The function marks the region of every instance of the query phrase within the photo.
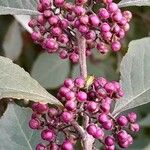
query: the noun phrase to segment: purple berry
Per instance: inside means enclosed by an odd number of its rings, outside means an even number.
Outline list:
[[[121,126],[126,126],[128,124],[128,120],[127,117],[122,115],[123,116],[118,117],[117,119],[117,123]]]
[[[114,41],[113,43],[112,41],[111,47],[112,51],[116,52],[120,50],[121,49],[121,45],[119,41]]]
[[[68,141],[63,142],[62,146],[62,150],[74,150],[73,145],[71,142],[72,141],[66,140]]]
[[[98,118],[99,123],[103,123],[108,121],[108,118],[107,114],[103,113],[101,113]]]
[[[74,111],[75,110],[77,105],[76,102],[71,100],[72,101],[67,101],[65,105],[65,108],[70,111]]]
[[[87,128],[88,135],[89,134],[93,136],[96,134],[97,128],[94,124],[90,124]]]
[[[41,143],[36,146],[36,150],[46,150],[46,146]]]
[[[79,88],[83,88],[85,85],[85,80],[81,77],[77,77],[79,78],[76,78],[74,82],[75,82],[75,86]]]
[[[94,138],[99,139],[101,139],[101,141],[104,137],[104,133],[102,129],[101,128],[97,128],[97,129],[94,135],[93,134]]]
[[[46,129],[42,131],[41,134],[42,139],[50,142],[54,139],[54,135],[55,136],[53,131],[48,129]]]
[[[89,18],[91,25],[96,26],[98,26],[100,22],[100,21],[97,15],[95,14],[93,14],[89,16]]]
[[[135,112],[131,112],[129,113],[128,113],[127,117],[129,122],[134,123],[136,122],[137,118],[137,114]]]
[[[79,91],[76,96],[77,100],[80,102],[85,102],[87,99],[87,94],[85,92],[81,91]]]
[[[72,89],[74,86],[74,81],[70,78],[69,78],[65,80],[64,83],[64,84],[67,88]]]
[[[140,128],[139,124],[137,123],[134,123],[130,124],[130,130],[134,132],[139,132]]]
[[[68,123],[72,121],[73,119],[74,118],[72,113],[70,112],[63,112],[61,116],[63,122]]]
[[[29,122],[29,127],[32,129],[39,129],[40,127],[40,121],[37,119],[31,119]]]
[[[102,19],[108,19],[109,17],[109,12],[104,8],[100,8],[98,14],[98,16]]]
[[[107,136],[105,139],[105,143],[107,146],[111,146],[115,144],[115,140],[114,137],[110,136]]]
[[[103,123],[102,122],[102,127],[106,130],[112,130],[113,126],[113,124],[112,120],[109,120],[107,121]]]
[[[90,101],[92,102],[88,102],[87,106],[87,110],[90,112],[94,112],[97,108],[97,106],[98,106],[96,102]]]

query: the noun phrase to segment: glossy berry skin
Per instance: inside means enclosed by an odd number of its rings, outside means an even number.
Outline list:
[[[54,132],[48,129],[46,129],[42,131],[41,134],[42,139],[50,142],[51,141],[54,139]]]
[[[62,121],[66,123],[68,123],[72,121],[73,119],[73,114],[70,112],[63,112],[61,116],[62,117]]]
[[[37,119],[31,119],[29,122],[29,127],[32,129],[36,129],[40,128],[40,121]]]
[[[107,146],[111,146],[115,144],[115,140],[114,137],[110,136],[107,136],[105,139],[105,143]]]
[[[62,145],[62,150],[73,150],[74,148],[73,149],[73,144],[69,141],[65,141]]]
[[[134,123],[130,125],[130,130],[134,132],[139,132],[140,128],[139,124],[138,123]]]
[[[123,91],[119,83],[115,81],[109,81],[103,77],[98,77],[98,78],[91,76],[86,79],[80,76],[74,79],[68,78],[64,81],[58,92],[58,99],[62,102],[64,107],[60,108],[56,106],[49,108],[48,105],[43,104],[39,103],[34,103],[32,106],[33,113],[29,122],[29,127],[32,129],[41,130],[41,138],[49,143],[48,145],[38,144],[36,150],[44,150],[48,149],[55,150],[63,149],[61,150],[74,150],[74,147],[79,140],[83,140],[80,132],[83,132],[88,137],[94,140],[98,140],[102,141],[105,150],[115,150],[117,144],[121,148],[128,148],[133,142],[133,137],[129,133],[129,129],[131,133],[132,132],[137,132],[141,129],[139,125],[136,121],[137,117],[136,113],[131,112],[126,115],[121,115],[114,117],[111,111],[114,106],[114,104],[119,98],[123,96]],[[78,120],[82,118],[84,123],[84,117],[88,115],[88,122],[84,125],[78,124]],[[64,138],[62,143],[58,142],[58,135],[63,133],[64,133]]]
[[[128,120],[125,116],[121,115],[123,116],[118,117],[117,122],[120,126],[126,126],[128,124]]]
[[[31,36],[34,42],[41,45],[44,50],[50,54],[54,53],[58,53],[59,57],[62,59],[69,59],[73,63],[79,63],[79,57],[78,53],[75,49],[77,48],[80,41],[75,41],[77,40],[77,36],[76,32],[82,35],[83,38],[85,38],[86,48],[90,50],[86,54],[87,57],[93,54],[92,51],[95,48],[97,48],[99,53],[104,54],[108,53],[111,49],[113,52],[117,52],[121,49],[121,45],[120,41],[125,37],[125,33],[129,30],[130,26],[129,23],[132,17],[131,11],[121,11],[117,4],[111,0],[106,0],[91,2],[91,6],[95,5],[94,2],[102,4],[98,11],[93,10],[92,6],[89,11],[88,4],[89,6],[88,0],[76,0],[73,2],[68,2],[64,0],[54,0],[53,5],[50,0],[39,0],[37,5],[37,9],[40,14],[33,18],[28,24],[32,28],[33,32]],[[105,48],[97,44],[102,42],[105,44]],[[64,11],[55,11],[60,9]]]
[[[94,136],[95,135],[97,131],[97,127],[93,124],[91,124],[87,127],[87,131],[90,135]]]
[[[78,101],[81,102],[83,102],[87,100],[87,94],[85,92],[81,91],[79,92],[78,92],[76,96]]]
[[[127,117],[129,122],[133,123],[136,122],[137,118],[137,114],[133,112],[130,112]]]
[[[46,146],[43,145],[43,144],[39,144],[36,146],[36,150],[46,150]]]
[[[108,117],[105,113],[101,113],[98,118],[98,121],[101,123],[107,122],[108,121]]]
[[[96,139],[101,139],[101,141],[104,137],[104,132],[101,128],[97,128],[97,129],[94,135],[92,136]]]

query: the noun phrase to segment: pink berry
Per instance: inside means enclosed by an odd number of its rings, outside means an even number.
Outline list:
[[[72,89],[74,86],[74,81],[70,78],[69,78],[65,80],[64,83],[64,84],[67,88]]]
[[[107,114],[103,113],[101,113],[98,118],[99,123],[103,123],[108,121],[108,118]]]
[[[96,110],[98,105],[97,104],[96,102],[91,101],[89,102],[88,102],[87,106],[87,110],[90,112],[92,112]]]
[[[101,109],[104,113],[108,113],[110,110],[110,104],[109,104],[105,102],[103,103],[102,103],[100,107]]]
[[[83,88],[85,85],[85,80],[81,77],[77,77],[79,78],[76,78],[74,82],[75,82],[75,86],[79,88]]]
[[[50,142],[54,139],[54,135],[55,136],[53,131],[48,129],[46,129],[42,131],[41,134],[42,139]]]
[[[112,51],[116,52],[120,50],[121,49],[121,45],[119,41],[114,41],[114,43],[113,41],[111,45]]]
[[[95,134],[93,136],[95,137],[93,138],[100,139],[102,140],[104,137],[104,132],[101,128],[97,128]]]
[[[75,98],[75,93],[72,91],[70,91],[66,93],[65,97],[67,101],[72,100],[76,99]]]
[[[127,120],[126,116],[121,115],[121,116],[117,118],[117,123],[121,126],[126,126],[128,124],[128,120]]]
[[[110,120],[107,121],[102,124],[102,127],[106,130],[112,130],[113,126],[113,122]]]
[[[108,23],[104,23],[100,25],[102,26],[100,27],[102,32],[106,32],[110,31],[110,27]]]
[[[71,100],[72,101],[67,101],[65,105],[65,108],[69,111],[74,111],[75,110],[77,105],[76,102]]]
[[[118,9],[118,5],[115,3],[110,3],[110,5],[109,3],[107,7],[108,11],[110,11],[112,13],[117,11]]]
[[[62,150],[74,150],[73,145],[69,140],[66,140],[62,145]]]
[[[46,150],[46,146],[41,143],[36,146],[36,150]]]
[[[70,59],[72,63],[77,63],[79,60],[79,55],[75,53],[71,53],[69,56],[69,60]]]
[[[94,136],[97,130],[97,128],[94,124],[90,124],[87,128],[88,135],[89,134],[91,135]]]
[[[108,19],[109,18],[109,14],[108,11],[104,8],[100,8],[98,14],[98,16],[102,19]]]
[[[129,112],[127,117],[129,121],[129,122],[134,123],[136,122],[137,118],[137,114],[134,112],[130,112],[130,114]]]
[[[37,119],[31,119],[29,122],[29,127],[32,129],[39,129],[40,125],[40,121]]]
[[[130,130],[134,132],[139,132],[140,128],[139,124],[137,123],[134,123],[130,124]]]
[[[97,15],[95,14],[93,14],[89,16],[89,18],[91,25],[96,26],[98,26],[100,22],[100,21]]]
[[[115,140],[114,137],[110,136],[107,136],[105,139],[105,143],[107,146],[111,146],[115,144]]]
[[[85,102],[87,99],[87,94],[85,92],[81,91],[77,93],[76,97],[79,102]]]
[[[64,4],[64,0],[54,0],[54,4],[59,7],[63,5]]]
[[[73,119],[73,114],[70,112],[63,112],[61,116],[63,122],[68,123],[72,121]]]

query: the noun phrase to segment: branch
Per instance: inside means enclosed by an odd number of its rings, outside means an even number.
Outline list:
[[[86,56],[86,41],[84,37],[77,31],[76,33],[78,34],[76,35],[78,44],[79,56],[80,70],[80,75],[84,77],[86,80],[87,76],[87,71]]]

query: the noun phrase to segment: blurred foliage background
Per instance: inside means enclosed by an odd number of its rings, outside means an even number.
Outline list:
[[[139,39],[150,35],[150,7],[129,7],[125,10],[130,10],[133,14],[133,18],[130,24],[130,30],[127,34],[125,39],[122,41],[123,45],[122,49],[119,53],[115,54],[110,53],[106,55],[101,55],[94,49],[94,55],[88,58],[88,71],[90,75],[103,76],[107,77],[110,80],[119,80],[119,66],[122,58],[127,51],[129,42],[132,40]],[[59,61],[56,56],[55,60],[49,63],[40,65],[36,65],[37,69],[39,66],[39,72],[38,71],[39,76],[35,77],[42,84],[40,85],[46,86],[47,90],[54,95],[56,95],[58,89],[62,82],[67,76],[70,77],[70,76],[74,77],[78,75],[79,70],[77,65],[73,65],[68,62],[67,63],[68,70],[63,71],[62,69],[58,72],[58,68],[52,70],[53,65],[55,65],[55,62]],[[19,24],[19,29],[21,34],[22,42],[21,51],[19,57],[13,61],[22,67],[29,73],[33,72],[37,72],[32,70],[34,64],[39,57],[42,52],[41,47],[33,43],[29,33]],[[135,142],[133,146],[128,149],[133,150],[142,150],[150,141],[150,103],[142,106],[135,109],[134,110],[138,113],[139,117],[139,121],[142,127],[141,132],[134,138],[136,138]],[[9,40],[6,40],[10,37],[5,38],[10,27],[14,20],[15,20],[13,16],[0,16],[0,55],[7,56],[3,45],[5,40],[9,46]],[[6,107],[6,102],[0,102],[0,114],[2,115]],[[40,75],[45,76],[48,72],[48,76],[44,78],[47,80],[50,80],[46,82],[50,85],[45,85],[44,81],[38,78]],[[13,34],[12,37],[17,40],[16,45],[21,41],[16,38],[17,34]],[[40,67],[45,68],[43,71]],[[61,76],[61,80],[57,77]],[[50,55],[46,57],[51,57]],[[33,78],[35,73],[33,73]],[[11,48],[14,49],[14,47]],[[69,68],[68,66],[69,63]]]

